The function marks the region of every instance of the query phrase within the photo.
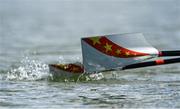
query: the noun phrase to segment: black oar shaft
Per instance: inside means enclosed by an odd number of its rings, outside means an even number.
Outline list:
[[[180,62],[180,58],[174,58],[172,59],[161,59],[153,61],[139,63],[126,66],[122,68],[122,70],[131,69],[145,67],[152,66],[161,65],[168,64],[179,63]]]
[[[159,53],[159,57],[168,56],[180,56],[180,50],[175,50],[173,51],[160,51]]]

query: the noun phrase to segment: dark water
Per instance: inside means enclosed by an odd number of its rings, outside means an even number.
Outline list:
[[[108,72],[104,73],[104,77],[100,80],[70,82],[54,81],[49,72],[48,63],[72,62],[81,61],[81,53],[80,38],[86,36],[119,33],[143,32],[148,41],[154,46],[159,49],[162,50],[180,49],[180,7],[179,9],[180,1],[178,0],[154,0],[146,1],[142,0],[96,1],[76,1],[40,0],[0,0],[0,108],[79,108],[180,108],[180,69],[179,64],[125,71]]]

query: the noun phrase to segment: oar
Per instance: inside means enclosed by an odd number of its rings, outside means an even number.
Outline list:
[[[180,58],[173,58],[171,59],[159,59],[152,61],[138,63],[134,64],[128,65],[122,68],[122,70],[130,69],[139,68],[151,66],[163,65],[167,64],[180,63]],[[159,51],[159,57],[174,56],[180,56],[180,50],[176,50],[172,51]]]
[[[133,33],[131,34],[116,34],[99,36],[91,37],[86,37],[81,39],[82,51],[83,61],[83,65],[86,72],[95,72],[108,71],[121,69],[123,66],[125,70],[126,69],[131,67],[135,68],[137,67],[141,67],[157,65],[157,61],[158,62],[162,64],[166,64],[173,63],[180,62],[179,60],[175,59],[175,61],[170,61],[173,59],[163,60],[158,60],[150,62],[143,62],[146,60],[151,58],[160,57],[180,56],[180,50],[166,51],[160,51],[149,44],[141,33]],[[135,63],[140,63],[138,64],[133,64]]]
[[[172,56],[180,56],[180,50],[176,50],[172,51],[159,51],[159,57]]]
[[[130,69],[139,68],[151,66],[162,65],[168,64],[179,63],[180,62],[180,58],[174,58],[172,59],[160,59],[152,61],[144,62],[139,63],[135,64],[128,65],[122,68],[122,70]]]

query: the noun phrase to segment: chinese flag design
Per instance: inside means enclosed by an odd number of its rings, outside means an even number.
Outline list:
[[[116,44],[104,36],[99,37],[98,35],[98,37],[84,38],[83,40],[91,46],[101,52],[107,55],[117,57],[124,58],[135,57],[139,56],[143,56],[150,55],[146,53],[142,53],[127,49],[128,48],[124,48]]]

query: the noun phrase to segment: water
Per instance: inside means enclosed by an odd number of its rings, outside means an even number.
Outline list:
[[[180,33],[179,29],[180,25],[179,21],[180,15],[179,0],[152,0],[150,1],[136,0],[89,1],[79,1],[37,0],[23,0],[0,0],[0,108],[27,108],[31,109],[36,107],[41,108],[180,108],[180,69],[179,64],[125,71],[107,72],[101,80],[81,81],[55,81],[49,72],[48,65],[50,63],[60,63],[82,61],[81,54],[80,38],[86,36],[119,33],[143,32],[150,43],[158,49],[163,50],[180,49]]]

